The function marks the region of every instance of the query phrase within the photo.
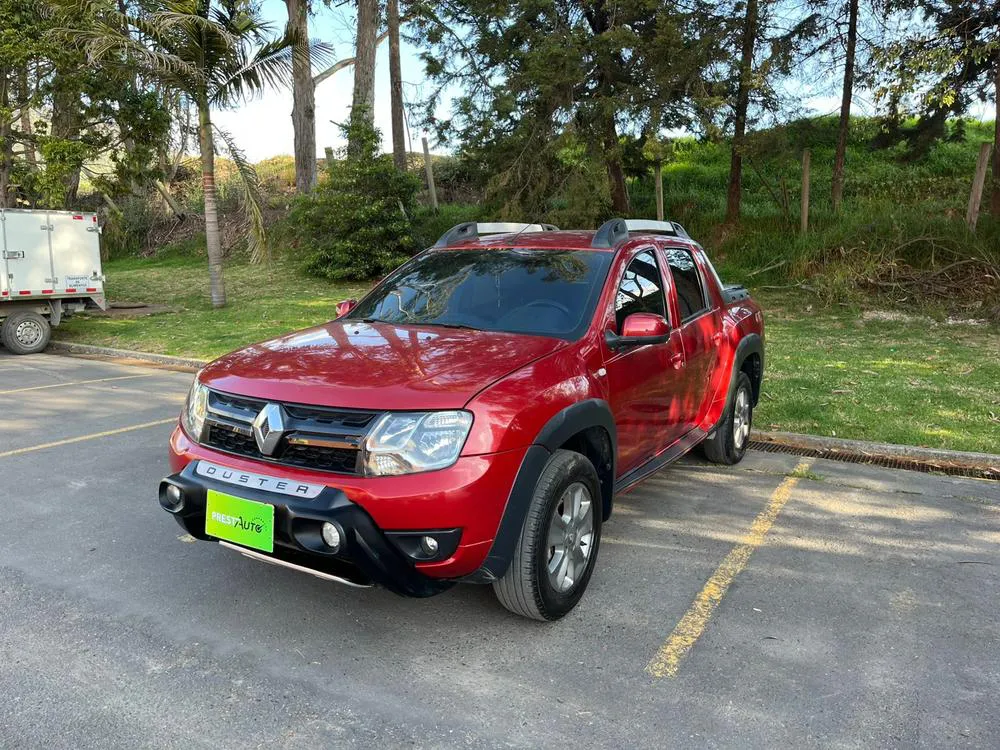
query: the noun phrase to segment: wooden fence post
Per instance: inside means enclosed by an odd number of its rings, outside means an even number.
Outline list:
[[[425,161],[425,167],[430,198],[431,206],[434,211],[438,211],[438,204],[432,166],[430,156],[428,142],[426,137],[422,137],[422,142]]]
[[[801,198],[801,232],[805,234],[808,230],[809,216],[810,192],[810,171],[811,157],[809,149],[804,149],[802,156],[802,175]]]
[[[980,146],[976,168],[966,216],[966,223],[970,232],[975,232],[979,214],[989,158],[993,147],[992,143],[984,142]]]
[[[664,200],[662,176],[662,165],[658,160],[654,167],[654,173],[656,196],[656,203],[657,221],[664,221]]]

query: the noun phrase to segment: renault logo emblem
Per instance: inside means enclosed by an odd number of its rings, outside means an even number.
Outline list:
[[[253,422],[253,433],[258,448],[263,455],[270,456],[274,453],[285,431],[285,414],[280,404],[268,403],[261,410]]]

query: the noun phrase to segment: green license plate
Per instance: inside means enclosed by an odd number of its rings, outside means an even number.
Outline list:
[[[224,493],[209,489],[207,493],[206,518],[206,534],[238,544],[269,553],[273,552],[274,526],[274,505],[252,501]]]

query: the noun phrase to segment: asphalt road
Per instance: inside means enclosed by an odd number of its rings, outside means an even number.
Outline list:
[[[167,472],[165,443],[191,375],[47,355],[16,357],[0,352],[0,700],[0,748],[495,747],[996,747],[1000,731],[1000,483],[890,471],[782,455],[752,454],[736,469],[720,469],[691,460],[661,473],[618,501],[590,588],[579,607],[559,624],[519,620],[497,605],[488,587],[462,586],[429,600],[406,600],[381,590],[354,590],[250,561],[211,543],[190,543],[154,499],[158,480]]]

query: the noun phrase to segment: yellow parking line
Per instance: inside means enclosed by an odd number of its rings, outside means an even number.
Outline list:
[[[66,445],[120,434],[150,427],[176,422],[177,417],[154,421],[82,436],[52,442],[8,451],[0,452],[0,458],[8,457]]]
[[[706,583],[664,644],[646,667],[646,671],[655,678],[676,677],[682,661],[704,632],[712,615],[736,577],[746,566],[752,554],[762,543],[787,501],[800,476],[806,472],[812,463],[812,459],[804,459],[796,466],[791,475],[787,476],[771,495],[768,505],[755,519],[750,529],[739,544],[731,550]]]
[[[54,388],[88,384],[149,377],[157,373],[148,373],[139,375],[125,376],[119,376],[71,382],[50,384],[46,385],[29,387],[0,391],[0,395],[4,395]]]

